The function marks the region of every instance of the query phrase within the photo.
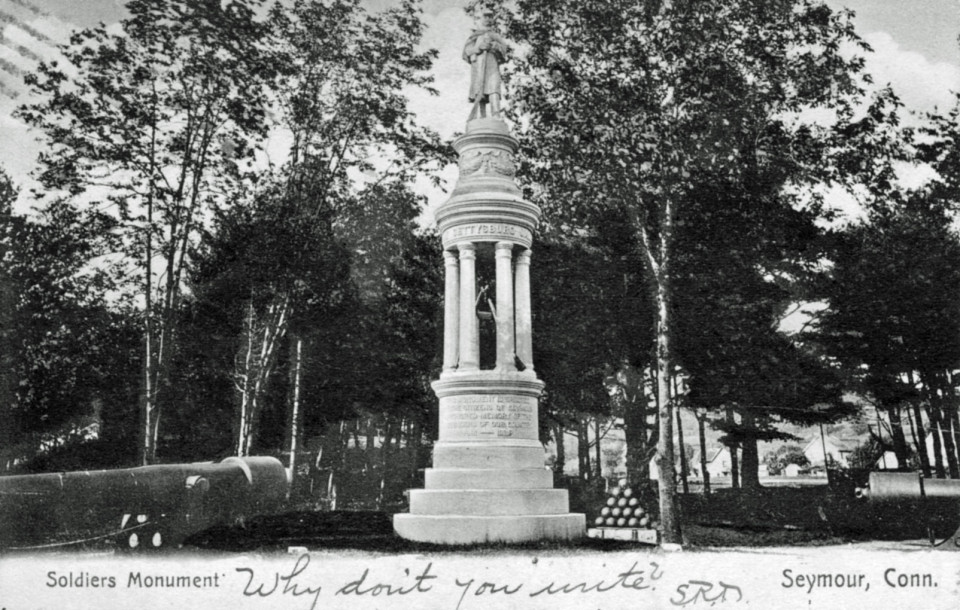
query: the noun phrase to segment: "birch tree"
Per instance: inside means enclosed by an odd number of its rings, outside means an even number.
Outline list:
[[[125,5],[130,16],[121,22],[118,34],[101,26],[75,33],[61,49],[66,64],[43,63],[26,79],[41,101],[21,107],[18,115],[41,132],[46,144],[38,177],[45,189],[69,197],[78,210],[91,214],[107,212],[117,219],[116,233],[123,239],[117,256],[126,261],[130,292],[136,293],[142,310],[143,348],[139,461],[145,464],[155,461],[171,358],[177,343],[177,314],[183,295],[184,274],[191,264],[191,252],[202,238],[213,211],[227,204],[227,193],[234,193],[244,178],[242,163],[264,128],[265,82],[270,69],[260,53],[264,29],[254,16],[260,0],[188,2],[184,0],[132,0]]]
[[[260,250],[247,252],[263,260],[255,264],[265,271],[249,284],[249,296],[235,370],[238,396],[237,454],[246,456],[253,444],[265,391],[283,345],[298,346],[299,337],[284,342],[299,320],[316,319],[314,312],[344,295],[335,286],[342,262],[361,259],[381,244],[372,243],[357,227],[380,230],[398,221],[408,231],[411,218],[382,215],[372,224],[370,210],[387,210],[378,204],[393,198],[416,201],[408,187],[415,175],[431,165],[436,158],[445,156],[435,135],[417,125],[406,104],[405,89],[430,86],[427,71],[436,52],[418,49],[423,28],[417,2],[405,1],[381,13],[368,13],[357,0],[336,0],[324,3],[298,0],[290,4],[276,4],[270,12],[272,61],[279,69],[272,99],[273,129],[288,136],[290,145],[285,159],[271,169],[253,204],[257,224],[268,218],[270,225],[259,227],[265,235],[274,232]]]

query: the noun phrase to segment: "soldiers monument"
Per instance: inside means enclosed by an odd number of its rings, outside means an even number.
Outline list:
[[[425,489],[410,490],[410,512],[394,516],[394,528],[401,537],[416,541],[449,544],[485,542],[515,542],[545,539],[570,539],[584,535],[585,515],[569,513],[568,491],[553,489],[553,475],[544,465],[545,453],[538,436],[538,400],[545,384],[536,377],[533,360],[530,274],[532,237],[541,216],[539,207],[523,199],[515,180],[517,141],[500,115],[500,68],[508,47],[495,29],[492,14],[484,11],[482,25],[469,36],[462,56],[471,65],[470,112],[465,133],[452,144],[459,155],[459,178],[449,200],[437,209],[436,220],[443,240],[445,272],[444,346],[442,374],[432,385],[439,399],[439,437],[434,447],[432,468],[425,471]],[[495,367],[481,369],[480,314],[492,320],[495,326]],[[478,266],[493,261],[495,299],[487,297],[488,286],[478,291]]]

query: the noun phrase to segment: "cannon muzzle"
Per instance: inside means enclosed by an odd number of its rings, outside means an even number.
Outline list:
[[[953,510],[960,514],[960,480],[952,479],[934,479],[924,478],[921,473],[894,473],[870,472],[867,487],[856,487],[855,494],[857,498],[866,500],[871,504],[880,506],[887,505],[898,507],[905,504],[915,506],[928,513],[933,505],[948,506],[953,505]],[[960,550],[960,528],[954,534],[937,546],[942,549]],[[928,534],[933,542],[933,528],[928,524]]]
[[[216,525],[230,524],[234,520],[278,512],[289,493],[289,477],[282,463],[273,457],[231,457],[217,463],[169,464],[126,469],[70,472],[0,477],[0,548],[34,546],[64,532],[68,535],[95,536],[95,530],[113,523],[120,528],[114,533],[120,548],[135,549],[164,547],[181,543],[191,534]]]

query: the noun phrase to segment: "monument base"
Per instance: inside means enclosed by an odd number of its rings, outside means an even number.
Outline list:
[[[440,439],[433,448],[433,468],[425,470],[425,488],[409,490],[410,513],[394,516],[394,529],[401,537],[416,541],[443,544],[465,544],[495,542],[521,542],[547,539],[564,540],[582,537],[586,531],[585,514],[569,513],[568,491],[553,488],[553,474],[544,465],[544,449],[538,438],[537,403],[543,384],[532,373],[484,371],[447,373],[432,385],[440,398]]]
[[[539,540],[568,540],[582,537],[585,529],[585,515],[573,513],[550,515],[512,515],[490,516],[438,515],[405,514],[394,515],[394,528],[397,534],[406,539],[421,542],[452,545],[497,542],[525,542]]]
[[[585,515],[568,512],[569,502],[567,490],[552,488],[553,474],[543,466],[543,449],[534,442],[488,446],[483,444],[439,442],[435,448],[435,468],[425,470],[425,488],[409,490],[410,513],[394,515],[394,529],[401,537],[415,541],[442,544],[464,544],[498,542],[522,542],[538,540],[565,540],[583,537],[586,524]]]

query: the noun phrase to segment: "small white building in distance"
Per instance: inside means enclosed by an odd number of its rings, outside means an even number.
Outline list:
[[[816,466],[838,466],[845,467],[849,465],[849,458],[852,453],[861,442],[859,439],[843,439],[828,435],[824,437],[817,435],[802,449],[810,464]],[[826,460],[824,453],[824,447],[826,451]]]
[[[723,477],[730,476],[732,465],[731,455],[729,450],[726,446],[718,448],[708,449],[707,454],[707,471],[712,479]]]

